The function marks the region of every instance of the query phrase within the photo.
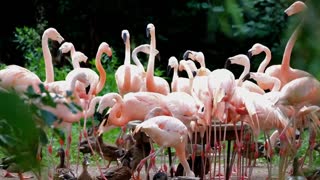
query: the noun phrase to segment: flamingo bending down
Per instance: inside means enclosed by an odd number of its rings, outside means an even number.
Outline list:
[[[188,131],[186,126],[178,119],[174,117],[170,116],[160,116],[152,117],[138,125],[136,127],[133,133],[134,134],[139,132],[143,132],[147,134],[154,142],[160,146],[159,149],[142,160],[140,162],[136,169],[140,172],[140,170],[148,158],[155,157],[157,153],[161,152],[165,147],[171,147],[175,148],[176,154],[184,168],[186,172],[186,176],[192,177],[196,177],[195,176],[188,163],[186,157],[185,150],[188,137]]]
[[[115,77],[118,90],[119,94],[122,96],[127,93],[130,92],[136,92],[140,91],[141,87],[142,85],[143,87],[144,79],[144,69],[142,70],[140,66],[130,64],[130,57],[131,59],[130,52],[130,35],[128,31],[129,30],[123,30],[121,35],[123,40],[125,44],[125,57],[124,64],[118,67],[118,68],[115,73]]]
[[[263,94],[266,92],[262,89],[256,84],[250,81],[246,80],[244,82],[244,78],[250,71],[250,62],[249,57],[243,54],[239,54],[228,58],[227,63],[228,65],[228,61],[232,64],[236,64],[244,66],[244,69],[242,73],[238,79],[236,81],[237,85],[245,88],[252,92],[255,92],[259,94]]]
[[[273,65],[269,67],[265,70],[265,73],[271,76],[278,78],[281,82],[281,88],[287,83],[293,80],[301,77],[312,76],[311,74],[305,71],[297,69],[291,68],[290,65],[291,53],[294,45],[296,41],[301,27],[304,20],[303,18],[300,23],[291,36],[287,43],[284,51],[281,65]],[[293,15],[302,11],[308,7],[301,1],[296,1],[289,7],[285,10],[285,13],[289,16]],[[257,54],[259,53],[257,52],[252,51],[252,55]],[[267,54],[271,59],[271,54]],[[266,52],[268,51],[267,49]]]
[[[42,82],[38,76],[34,73],[25,68],[15,65],[9,65],[4,69],[0,70],[0,87],[1,87],[8,90],[12,88],[15,90],[19,93],[21,93],[25,92],[30,85],[34,88],[36,92],[40,93],[39,84],[42,83]],[[49,28],[44,31],[44,32],[42,36],[42,48],[45,64],[46,78],[44,82],[46,84],[54,81],[54,75],[52,62],[52,58],[48,45],[48,40],[58,41],[60,44],[64,39],[55,28]]]
[[[160,93],[166,95],[170,93],[170,88],[169,84],[164,78],[156,76],[154,76],[154,66],[155,56],[156,42],[155,31],[155,27],[153,24],[149,23],[147,26],[147,36],[151,38],[150,43],[150,51],[147,68],[146,77],[146,90],[150,92],[155,92]]]

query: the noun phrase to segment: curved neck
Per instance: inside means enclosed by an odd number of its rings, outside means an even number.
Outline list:
[[[96,90],[95,94],[98,94],[104,87],[106,80],[106,73],[101,63],[101,59],[103,51],[102,51],[99,49],[96,56],[95,63],[97,69],[99,73],[99,80]]]
[[[182,64],[184,67],[184,69],[187,73],[189,79],[189,83],[190,91],[190,93],[192,88],[193,82],[194,77],[191,69],[189,65],[184,63]]]
[[[48,44],[48,40],[49,40],[46,34],[45,33],[42,37],[42,47],[43,53],[45,64],[45,68],[46,76],[45,83],[49,83],[54,81],[54,73],[53,69],[52,58]]]
[[[250,64],[246,63],[242,64],[240,64],[244,66],[244,69],[238,80],[238,81],[237,85],[240,86],[241,86],[243,82],[243,78],[250,72]]]
[[[94,114],[97,103],[100,102],[101,98],[101,96],[96,96],[93,98],[92,99],[89,105],[89,109],[88,107],[86,114],[87,112],[87,117],[90,117],[94,115],[92,114]]]
[[[277,78],[273,78],[274,82],[273,80],[273,89],[272,87],[271,91],[279,91],[281,87],[281,81]]]
[[[266,55],[265,58],[261,63],[258,68],[257,72],[262,73],[264,72],[267,66],[270,62],[271,58],[271,52],[269,48],[265,47],[264,46],[264,51]]]
[[[301,28],[304,20],[304,18],[303,18],[291,36],[287,43],[284,51],[282,60],[281,69],[288,70],[290,67],[290,62],[292,50],[294,45],[296,41]]]
[[[145,71],[144,67],[140,61],[137,56],[137,53],[142,51],[143,52],[145,51],[140,49],[142,49],[145,47],[140,46],[142,47],[138,46],[140,47],[134,49],[132,52],[132,59],[133,61],[138,67],[142,72],[146,72]],[[148,44],[147,46],[149,46]],[[148,51],[147,53],[149,53]],[[150,51],[150,48],[149,49]]]
[[[70,50],[72,63],[73,69],[78,68],[80,68],[80,64],[78,59],[75,57],[76,53],[74,46],[72,46]]]

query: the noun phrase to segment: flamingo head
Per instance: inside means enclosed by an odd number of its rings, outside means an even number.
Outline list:
[[[187,50],[183,55],[183,59],[187,60],[190,59],[194,59],[189,56],[193,56],[194,52],[190,50]]]
[[[255,43],[252,47],[252,48],[248,50],[248,54],[247,55],[249,58],[249,60],[252,56],[257,55],[264,51],[265,46],[259,43]]]
[[[109,45],[108,43],[104,42],[102,42],[99,47],[98,50],[98,52],[102,52],[106,53],[109,59],[112,59],[112,50]]]
[[[55,28],[49,28],[45,30],[44,35],[45,35],[50,39],[56,41],[58,41],[60,45],[64,40],[64,39],[60,34]]]
[[[233,64],[237,64],[242,65],[244,66],[248,64],[250,65],[250,62],[248,56],[247,56],[243,54],[238,54],[240,55],[236,55],[232,57],[228,58],[227,62],[228,61],[231,61],[228,63]]]
[[[82,62],[86,63],[88,59],[88,58],[84,53],[77,51],[76,53],[75,51],[74,57],[73,55],[72,59],[78,62]]]
[[[178,61],[176,57],[172,56],[171,56],[168,61],[168,70],[169,68],[172,69],[173,68],[177,68],[178,66]]]
[[[75,46],[70,42],[64,42],[59,48],[59,50],[63,53],[67,53]]]
[[[121,36],[125,44],[129,42],[130,36],[129,31],[125,29],[124,31],[123,29]]]
[[[155,26],[151,23],[150,22],[147,26],[146,30],[146,34],[149,39],[150,36],[154,36],[155,34]]]
[[[306,9],[307,7],[304,2],[301,1],[297,1],[295,2],[289,7],[284,11],[286,15],[287,14],[289,16],[293,15],[302,11]]]

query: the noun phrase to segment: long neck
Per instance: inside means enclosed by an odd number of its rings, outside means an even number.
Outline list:
[[[80,68],[80,64],[78,59],[76,58],[75,57],[76,52],[74,46],[72,46],[70,50],[71,56],[72,61],[73,69],[78,68]]]
[[[178,67],[176,66],[174,66],[173,76],[171,84],[171,91],[173,92],[177,91],[178,77],[179,79],[178,74]]]
[[[271,52],[269,48],[265,47],[264,50],[265,54],[266,54],[265,58],[261,63],[258,68],[257,72],[259,72],[263,73],[265,70],[267,66],[270,62],[271,58]]]
[[[95,63],[97,69],[99,73],[99,80],[96,90],[95,94],[98,94],[104,87],[106,80],[106,73],[101,63],[101,59],[102,55],[103,52],[99,49],[96,56]]]
[[[279,91],[281,87],[281,81],[277,78],[273,78],[273,89],[272,87],[271,91]]]
[[[154,80],[154,64],[155,58],[154,51],[156,42],[155,44],[155,38],[153,33],[151,33],[151,34],[150,51],[148,63],[146,77],[146,86],[148,91],[153,88],[155,83]]]
[[[290,67],[290,62],[292,50],[294,45],[296,41],[301,28],[304,20],[303,18],[291,36],[287,43],[284,51],[282,60],[281,69],[286,70],[288,70]]]
[[[124,75],[123,79],[124,77],[123,85],[122,85],[124,89],[129,89],[131,84],[131,76],[130,59],[130,43],[128,39],[125,44],[125,55],[124,66],[125,70],[124,68],[125,73],[124,71]]]
[[[101,99],[101,96],[95,96],[90,102],[89,107],[86,113],[87,113],[87,117],[90,117],[94,114],[96,105]]]
[[[250,64],[246,63],[245,63],[241,65],[245,66],[244,67],[244,69],[238,80],[238,84],[236,85],[241,86],[243,82],[243,80],[242,79],[249,73],[250,69]]]
[[[138,67],[142,72],[146,72],[145,71],[144,67],[138,58],[137,55],[138,52],[142,51],[145,52],[142,50],[141,49],[145,48],[143,47],[139,48],[141,47],[137,48],[135,48],[132,53],[132,59],[133,61]],[[150,47],[149,50],[150,52]],[[147,46],[149,46],[148,44]]]
[[[42,37],[42,47],[43,53],[45,64],[45,68],[46,76],[45,83],[49,83],[54,81],[54,73],[53,69],[52,58],[48,44],[48,38],[46,34],[45,33]]]
[[[184,68],[187,73],[189,79],[189,83],[190,91],[190,93],[193,85],[193,83],[194,77],[192,72],[190,66],[186,65],[188,64],[183,64]]]

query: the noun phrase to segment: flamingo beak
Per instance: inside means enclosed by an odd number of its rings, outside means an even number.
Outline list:
[[[189,56],[190,52],[191,53],[188,49],[183,55],[183,59],[186,60],[190,59]]]
[[[146,35],[148,39],[150,36],[150,29],[148,27],[146,30]]]
[[[127,39],[127,34],[125,32],[122,37],[122,38],[124,42],[125,44]]]
[[[192,71],[193,76],[194,78],[197,74],[197,72],[196,71]]]
[[[154,57],[159,60],[157,61],[160,61],[160,53],[159,53]]]
[[[224,68],[226,69],[230,66],[231,62],[231,59],[227,59],[225,63]]]
[[[249,59],[251,59],[253,55],[252,56],[252,51],[248,51],[247,54],[246,54]]]
[[[283,17],[285,22],[289,21],[288,20],[289,15],[286,13],[285,12]]]
[[[173,68],[169,65],[167,67],[167,76],[170,76],[171,73]]]

